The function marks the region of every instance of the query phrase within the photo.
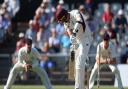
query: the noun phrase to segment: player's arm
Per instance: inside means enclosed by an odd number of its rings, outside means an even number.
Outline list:
[[[22,66],[23,68],[26,64],[25,59],[24,60],[24,55],[22,50],[19,50],[18,55],[18,60]]]
[[[79,12],[77,12],[75,16],[76,20],[76,22],[73,29],[73,34],[77,34],[79,30],[83,29],[84,30],[82,26],[83,26],[83,22],[81,16]]]
[[[77,44],[76,37],[76,36],[80,29],[81,31],[82,27],[82,21],[80,15],[81,14],[76,14],[75,16],[76,20],[75,24],[73,28],[74,29],[67,28],[67,31],[70,37],[71,42],[73,45]]]
[[[108,58],[107,61],[108,64],[116,64],[116,58]]]
[[[101,57],[100,59],[98,58],[96,58],[97,65],[98,64],[107,64],[107,60]],[[100,61],[99,62],[99,60],[100,60]]]
[[[73,14],[75,14],[74,17],[76,21],[74,23],[74,27],[67,26],[65,23],[64,26],[70,37],[71,36],[77,36],[75,35],[79,32],[78,31],[82,29],[82,26],[83,22],[80,14],[78,10],[76,13]],[[71,18],[71,20],[72,20],[72,19]],[[71,28],[72,28],[72,29],[71,30]]]
[[[106,64],[107,62],[107,60],[103,58],[101,54],[102,54],[101,51],[100,43],[97,47],[96,58],[96,63],[99,64]]]
[[[71,50],[72,48],[75,49],[73,48],[77,43],[76,36],[77,35],[73,34],[73,30],[71,26],[70,28],[67,24],[64,24],[64,27],[70,37],[70,40],[72,45],[71,46]]]
[[[110,46],[111,50],[110,48],[110,54],[109,52],[110,56],[107,60],[109,65],[110,64],[116,64],[117,63],[116,59],[117,55],[117,53],[115,45],[111,44]]]

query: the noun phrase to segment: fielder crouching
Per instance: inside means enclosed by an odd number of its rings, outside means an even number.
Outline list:
[[[45,85],[46,89],[53,89],[47,74],[45,70],[41,68],[40,68],[38,63],[39,63],[38,59],[42,59],[42,57],[36,49],[32,47],[32,39],[28,38],[26,40],[25,46],[20,49],[18,53],[18,61],[13,67],[10,72],[6,85],[5,84],[4,89],[10,89],[15,80],[16,77],[19,72],[20,71],[25,70],[27,72],[31,70],[32,71],[36,72],[39,76],[40,77],[43,84]]]
[[[116,65],[116,54],[117,56],[116,51],[115,45],[111,43],[110,38],[108,34],[109,33],[105,33],[103,37],[103,41],[102,42],[98,44],[97,48],[96,57],[96,62],[93,69],[92,70],[89,81],[89,89],[92,89],[94,85],[94,83],[96,76],[99,71],[98,72],[98,68],[100,69],[102,67],[108,66],[115,75],[116,79],[117,77],[118,83],[118,87],[119,89],[123,89],[122,82],[121,80],[119,71]]]

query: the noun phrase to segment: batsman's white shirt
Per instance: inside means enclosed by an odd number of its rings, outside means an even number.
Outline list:
[[[79,49],[78,47],[79,52],[76,52],[78,56],[76,59],[77,62],[76,63],[77,70],[78,69],[85,67],[85,64],[88,52],[93,38],[92,37],[92,33],[86,21],[85,22],[85,18],[84,20],[85,24],[85,28],[83,31],[83,27],[81,23],[79,27],[80,28],[75,28],[75,24],[77,23],[77,18],[80,17],[81,18],[81,22],[83,22],[79,12],[78,10],[71,10],[73,11],[69,12],[70,16],[70,21],[66,23],[64,23],[64,26],[66,30],[69,30],[78,29],[78,31],[76,37],[77,42],[79,45]],[[86,17],[82,14],[83,18],[84,18]],[[85,33],[84,31],[85,30]]]
[[[22,47],[19,51],[18,56],[18,62],[22,63],[24,67],[24,64],[31,64],[33,66],[37,66],[38,64],[38,58],[40,57],[40,53],[35,49],[37,48],[31,48],[31,52],[29,53],[27,53],[27,48],[26,47]]]
[[[85,24],[85,32],[83,32],[83,27],[81,24],[80,28],[77,28],[76,29],[78,29],[77,37],[76,35],[77,41],[79,43],[83,43],[81,42],[85,41],[85,39],[89,41],[92,41],[92,33],[89,27],[88,26],[87,21],[86,23],[85,19],[84,20]],[[81,18],[79,11],[77,10],[72,10],[70,13],[69,11],[70,15],[70,21],[66,23],[64,23],[64,26],[66,30],[71,30],[75,29],[75,28],[76,27],[74,27],[77,22],[77,17],[80,17]],[[83,17],[84,18],[85,18],[85,17],[86,16],[81,13]],[[81,22],[83,22],[82,19],[81,20]]]

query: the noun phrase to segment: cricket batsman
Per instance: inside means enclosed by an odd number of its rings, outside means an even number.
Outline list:
[[[116,79],[117,77],[118,83],[118,88],[120,89],[124,89],[122,85],[122,81],[121,80],[119,71],[116,65],[116,48],[114,44],[110,41],[110,38],[107,32],[106,31],[103,37],[103,41],[99,43],[97,47],[96,58],[96,62],[93,69],[92,69],[89,81],[89,89],[93,89],[94,83],[98,70],[99,67],[99,69],[103,67],[108,66],[115,75]]]
[[[75,48],[74,52],[75,51],[79,50],[80,51],[74,54],[78,55],[75,59],[75,89],[85,89],[84,83],[85,81],[85,68],[86,60],[90,47],[92,40],[92,34],[86,22],[85,16],[81,13],[80,14],[79,10],[73,10],[69,12],[66,10],[62,8],[60,9],[58,9],[56,13],[56,17],[58,21],[59,22],[64,24],[65,29],[68,33],[70,37],[72,45],[74,45],[71,47],[75,47],[73,49]]]
[[[20,70],[21,71],[23,70],[27,72],[29,71],[32,71],[37,73],[41,79],[42,83],[45,85],[46,89],[53,89],[47,74],[45,70],[39,67],[39,60],[37,59],[42,59],[42,57],[36,49],[37,48],[33,48],[32,45],[32,39],[28,38],[26,38],[25,46],[21,48],[20,49],[18,53],[18,62],[14,65],[9,74],[9,75],[6,85],[5,84],[4,89],[11,89],[11,87],[14,82],[16,77]]]

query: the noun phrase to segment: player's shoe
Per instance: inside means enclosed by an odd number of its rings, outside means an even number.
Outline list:
[[[5,87],[7,86],[4,86],[4,89],[10,89]]]

